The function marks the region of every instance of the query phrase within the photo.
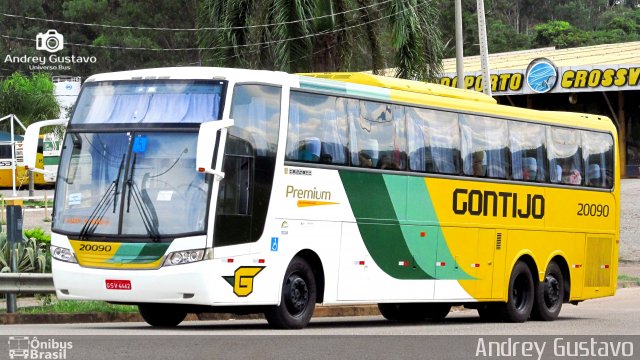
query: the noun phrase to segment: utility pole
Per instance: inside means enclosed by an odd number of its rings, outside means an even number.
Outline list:
[[[462,16],[462,9],[461,0],[455,0],[455,25],[456,47],[456,62],[457,84],[457,88],[464,89],[464,75],[463,52],[463,39]]]
[[[478,26],[479,32],[480,52],[481,58],[482,74],[483,92],[490,96],[492,95],[491,88],[491,83],[489,66],[488,51],[486,28],[484,5],[484,0],[477,0]]]

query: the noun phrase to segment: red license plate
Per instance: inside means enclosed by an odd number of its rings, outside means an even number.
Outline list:
[[[113,290],[130,290],[132,289],[130,280],[113,280],[107,279],[106,281],[105,279],[106,285],[106,289]]]

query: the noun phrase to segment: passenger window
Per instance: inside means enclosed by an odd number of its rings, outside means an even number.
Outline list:
[[[454,113],[414,108],[407,108],[407,123],[409,166],[410,170],[422,172],[428,172],[446,174],[458,174],[460,169],[460,133],[458,123],[458,115]]]
[[[375,168],[387,170],[400,170],[405,168],[405,155],[404,142],[400,133],[402,131],[403,111],[402,107],[376,102],[349,99],[348,104],[348,110],[350,130],[351,160],[354,166]],[[393,114],[394,110],[399,114]]]
[[[463,161],[463,171],[465,175],[480,177],[485,177],[503,179],[509,178],[510,171],[509,166],[509,148],[508,121],[480,116],[468,115],[460,115],[461,143],[461,153]]]
[[[614,145],[612,136],[609,134],[586,131],[582,131],[582,145],[583,157],[585,165],[584,185],[588,186],[602,188],[611,188],[613,185],[613,176],[614,166],[613,159],[614,153],[613,149]]]
[[[583,162],[581,154],[580,137],[580,130],[548,127],[547,134],[548,145],[547,145],[549,164],[550,179],[552,183],[572,185],[581,185],[583,182]]]
[[[511,152],[511,156],[512,178],[516,180],[543,182],[547,181],[548,175],[546,167],[547,158],[546,153],[546,131],[544,125],[513,121],[509,123],[509,137]]]
[[[347,130],[346,103],[345,99],[330,96],[297,92],[292,92],[290,102],[288,135],[285,159],[289,160],[330,164],[346,164],[348,156],[347,147]]]

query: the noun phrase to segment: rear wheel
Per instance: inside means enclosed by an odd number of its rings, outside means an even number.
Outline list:
[[[181,323],[186,318],[187,312],[178,306],[167,304],[139,304],[138,306],[140,314],[149,325],[157,327],[174,327]]]
[[[534,285],[532,276],[529,268],[525,262],[518,261],[515,265],[512,271],[509,284],[509,294],[507,303],[499,303],[498,307],[500,311],[502,320],[508,322],[525,322],[531,314],[534,301]]]
[[[562,273],[559,266],[555,262],[551,262],[546,269],[545,278],[544,282],[540,283],[535,292],[535,300],[531,316],[534,320],[553,321],[558,317],[561,309],[564,297],[564,281]]]
[[[280,305],[271,307],[265,312],[265,316],[268,322],[272,327],[282,329],[299,329],[304,327],[309,323],[315,307],[316,297],[316,284],[314,275],[312,270],[306,261],[299,257],[295,257],[289,265],[285,274],[282,290]]]

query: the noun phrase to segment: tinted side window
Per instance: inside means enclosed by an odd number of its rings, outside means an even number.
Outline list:
[[[518,180],[541,182],[547,181],[548,177],[548,172],[546,168],[547,159],[546,150],[546,127],[543,125],[513,121],[509,123],[509,137],[511,152],[512,178]]]
[[[348,143],[346,113],[346,100],[332,96],[296,92],[292,92],[290,100],[288,133],[285,159],[290,160],[331,164],[346,164],[348,157]]]
[[[572,185],[581,185],[583,182],[583,161],[581,153],[580,138],[581,130],[572,129],[548,127],[547,134],[547,145],[549,164],[550,179],[552,183]]]
[[[509,148],[508,121],[479,116],[467,115],[461,115],[460,121],[461,139],[461,148],[463,163],[463,171],[465,175],[494,178],[505,179],[509,178],[510,171],[509,166]]]
[[[611,188],[613,184],[614,160],[613,162],[614,150],[614,144],[612,136],[608,134],[585,131],[582,131],[582,149],[583,153],[585,174],[583,183],[587,186],[602,188]]]
[[[350,131],[350,142],[351,162],[354,166],[392,170],[399,170],[404,168],[404,148],[403,136],[399,135],[402,128],[398,121],[402,121],[402,107],[376,102],[348,99],[348,111]],[[400,115],[394,114],[396,110]]]
[[[439,111],[413,108],[407,108],[407,124],[409,168],[414,171],[448,174],[460,174],[460,133],[457,114]]]

